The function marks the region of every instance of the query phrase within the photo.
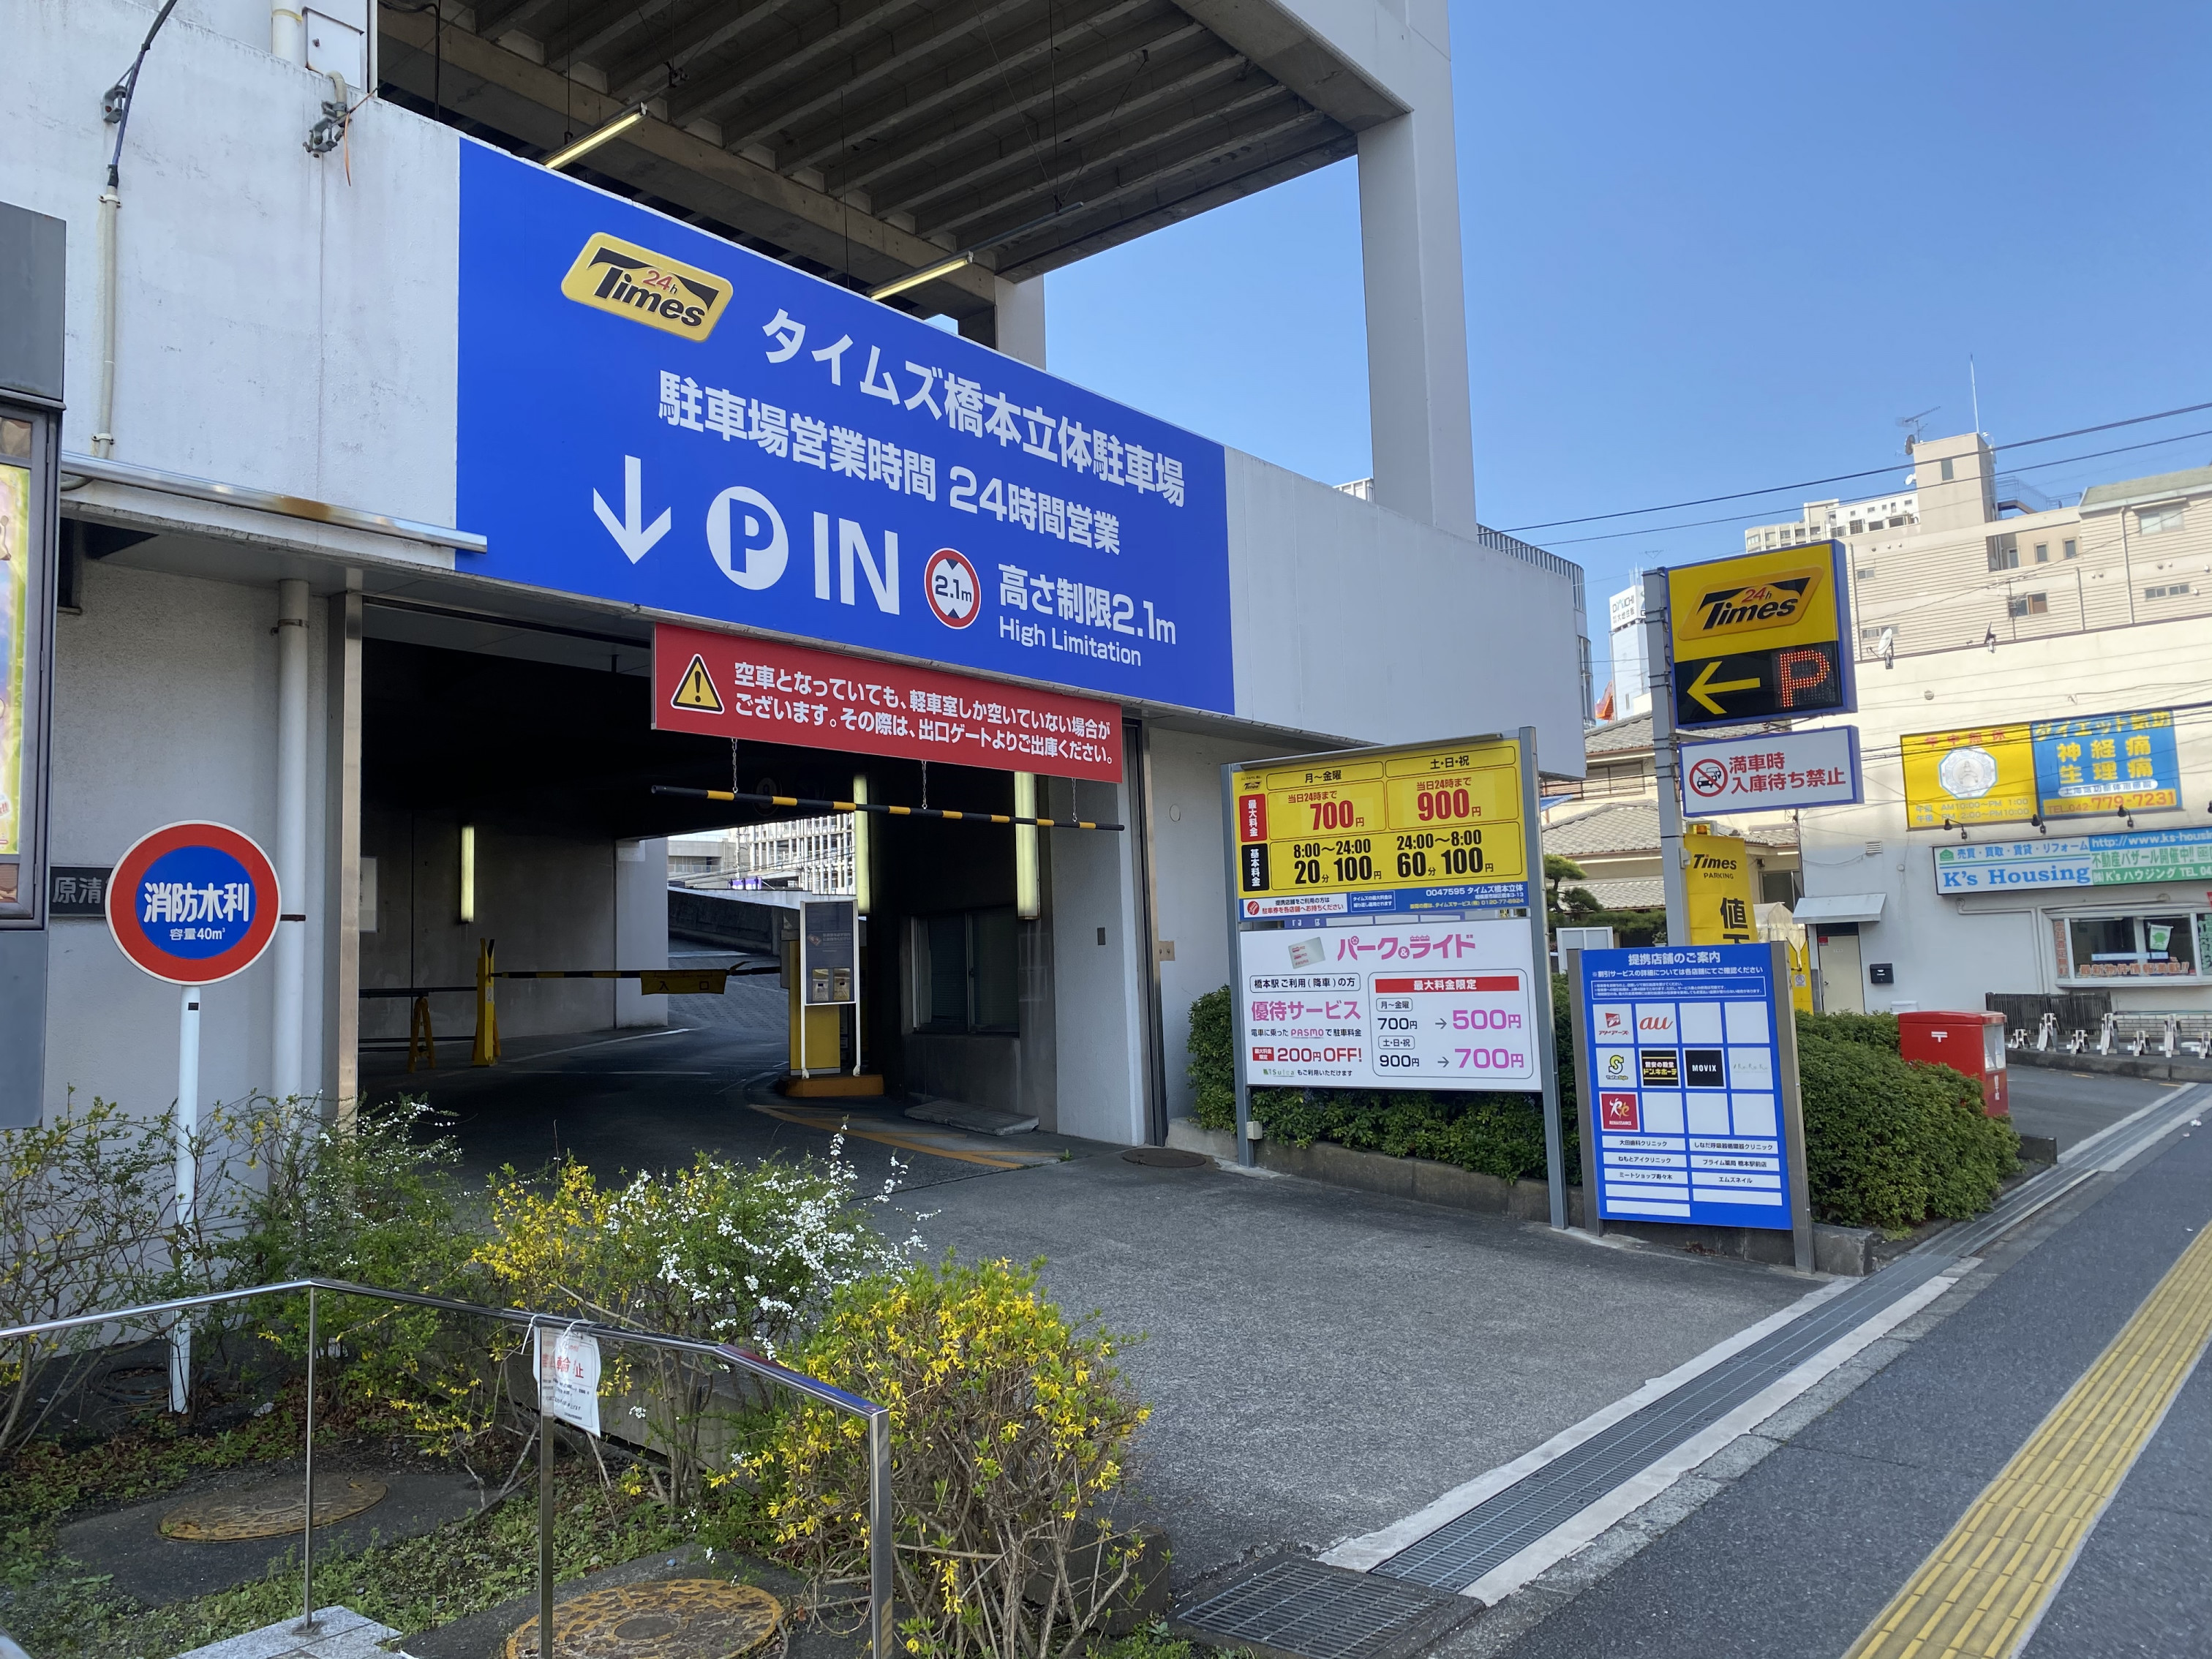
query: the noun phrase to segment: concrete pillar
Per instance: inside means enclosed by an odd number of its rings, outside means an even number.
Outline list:
[[[623,969],[668,967],[667,842],[664,837],[617,842],[613,927],[616,948],[611,966]],[[666,997],[642,995],[638,981],[614,981],[616,996],[613,1024],[617,1027],[665,1027],[669,1022]]]
[[[1021,283],[996,280],[996,349],[1043,371],[1047,367],[1045,280],[1041,276]]]
[[[283,908],[275,938],[270,1093],[281,1101],[309,1091],[303,1069],[306,967],[307,731],[307,583],[290,578],[278,582],[276,836],[273,854]]]
[[[1043,277],[1021,283],[995,280],[997,299],[993,311],[975,313],[961,320],[960,331],[963,337],[1042,369],[1046,368],[1046,333]]]
[[[1413,112],[1360,131],[1358,157],[1375,495],[1376,502],[1409,518],[1469,538],[1476,530],[1463,279],[1447,15],[1444,0],[1416,0],[1409,8],[1408,51]]]
[[[362,605],[360,571],[346,572],[347,589],[329,600],[326,793],[325,858],[326,861],[324,993],[326,999],[322,1083],[327,1114],[349,1129],[359,1099],[358,1063],[361,912],[360,907],[362,718]]]
[[[1145,1142],[1146,1000],[1140,975],[1137,878],[1129,832],[1052,831],[1049,866],[1058,1132],[1129,1146]],[[1050,783],[1051,816],[1070,816],[1104,822],[1131,823],[1130,785],[1056,779]]]

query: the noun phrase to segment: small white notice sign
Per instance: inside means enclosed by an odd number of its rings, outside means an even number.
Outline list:
[[[598,1398],[601,1364],[597,1340],[590,1335],[540,1327],[538,1330],[538,1370],[541,1409],[598,1437],[602,1433]]]

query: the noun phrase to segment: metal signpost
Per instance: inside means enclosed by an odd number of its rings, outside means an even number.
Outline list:
[[[1683,948],[1656,947],[1567,951],[1587,1211],[1590,1230],[1601,1233],[1607,1218],[1790,1231],[1796,1268],[1811,1272],[1814,1256],[1801,1096],[1786,945],[1775,942]]]
[[[1697,791],[1682,775],[1676,734],[1682,730],[1853,712],[1856,708],[1844,544],[1832,541],[1650,572],[1643,578],[1647,649],[1651,665],[1653,738],[1668,941],[1677,945],[1690,942],[1681,842],[1684,805]],[[1716,780],[1708,768],[1700,777],[1710,789]]]
[[[539,1547],[538,1654],[544,1659],[554,1654],[554,1561],[553,1558],[554,1475],[553,1422],[565,1421],[598,1439],[602,1432],[599,1402],[601,1358],[597,1338],[571,1325],[565,1329],[550,1324],[534,1327],[535,1370],[539,1395],[538,1450]]]
[[[1240,1162],[1255,1163],[1249,1092],[1253,1085],[1406,1090],[1454,1088],[1539,1093],[1543,1101],[1553,1225],[1568,1224],[1546,936],[1538,895],[1540,873],[1534,730],[1516,734],[1275,758],[1222,769],[1236,1067],[1237,1132]]]
[[[196,1195],[200,1018],[202,988],[242,973],[257,960],[272,940],[281,913],[277,877],[268,857],[252,839],[225,825],[179,822],[149,832],[125,852],[106,889],[106,916],[116,944],[136,965],[155,978],[182,987],[177,1100],[177,1216],[180,1227],[191,1220]],[[190,1326],[180,1320],[172,1351],[172,1410],[185,1410],[191,1348]]]

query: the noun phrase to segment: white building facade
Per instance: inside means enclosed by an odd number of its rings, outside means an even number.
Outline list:
[[[2094,486],[2077,506],[2027,511],[2000,501],[1986,441],[1972,434],[1922,444],[1915,477],[1922,526],[1884,557],[1853,551],[1864,804],[1802,815],[1802,920],[1816,941],[1829,1009],[1982,1008],[1985,995],[2098,994],[2117,1012],[2212,1011],[2212,467]],[[2124,788],[2132,763],[2142,800],[2090,813],[2048,799],[2052,789]],[[1908,811],[1905,752],[1923,755],[1925,781],[1917,811]],[[2027,778],[2028,744],[2044,751],[2045,785]],[[2123,732],[2101,726],[2112,715],[2142,715]],[[2016,803],[2001,811],[1987,806],[2017,785]]]
[[[1006,811],[1012,770],[933,766],[799,740],[738,746],[655,728],[654,629],[683,623],[870,663],[939,668],[1105,700],[1118,718],[1121,781],[1067,780],[1033,757],[1042,807],[1126,830],[1046,837],[1042,907],[1018,922],[1020,1020],[928,1034],[989,1056],[957,1067],[1067,1133],[1137,1143],[1186,1107],[1184,1011],[1229,977],[1218,767],[1254,756],[1443,734],[1534,725],[1547,772],[1578,777],[1586,692],[1578,569],[1480,529],[1475,519],[1448,30],[1443,4],[1188,5],[1176,50],[1243,65],[1224,125],[1193,124],[1149,95],[1093,110],[1103,149],[1143,157],[1063,215],[984,156],[1024,78],[919,106],[910,90],[963,48],[948,35],[929,61],[858,71],[874,101],[823,106],[817,64],[748,39],[740,12],[687,37],[690,75],[670,87],[661,46],[609,9],[599,45],[557,36],[557,9],[507,5],[446,21],[392,11],[311,28],[244,0],[186,0],[155,39],[120,134],[101,106],[155,16],[131,0],[20,0],[0,62],[0,199],[64,228],[61,543],[45,865],[100,869],[155,825],[204,817],[240,828],[276,854],[284,912],[275,949],[204,998],[202,1097],[314,1094],[343,1111],[363,1095],[363,1048],[394,1038],[412,988],[463,981],[486,939],[516,968],[651,968],[665,963],[668,840],[730,821],[653,791],[662,782],[831,797],[872,771],[875,796]],[[1104,520],[1189,526],[1165,471],[1091,473],[1092,544],[1075,550],[1073,509],[1015,480],[1042,448],[1034,413],[1092,396],[1044,377],[1046,270],[1332,160],[1359,163],[1376,480],[1369,501],[1110,408],[1091,426],[1151,433],[1136,453],[1184,452],[1216,518],[1190,541],[1219,605],[1182,639],[1116,609],[1149,548],[1101,546]],[[98,921],[54,917],[0,933],[8,998],[0,1123],[33,1123],[94,1096],[155,1111],[175,1096],[177,993],[125,963]],[[1056,642],[998,667],[923,585],[956,466],[996,468],[1033,554],[976,556],[982,617]],[[884,917],[863,971],[898,975],[908,921],[1011,906],[1013,853],[976,839],[948,851],[877,836]],[[938,496],[921,498],[914,470],[826,434],[819,487],[870,491],[866,509],[805,509],[804,400],[769,377],[789,371],[823,411],[940,389]],[[504,257],[553,222],[574,223],[585,296],[645,254],[736,289],[655,322],[590,316],[587,298]],[[665,1022],[633,982],[571,981],[502,1000],[507,1036]],[[663,375],[544,395],[518,390],[559,355],[501,319],[517,307]],[[942,361],[838,346],[821,319],[963,250],[975,256],[898,295],[860,340],[908,341],[933,313],[961,326]],[[1084,557],[1100,573],[1050,615],[1013,617],[1006,569]],[[752,374],[687,391],[684,348],[714,306],[722,337],[758,342]],[[648,112],[573,179],[534,161],[635,100]],[[671,520],[656,491],[684,458],[732,458],[726,489]],[[789,346],[748,284],[801,283],[819,338]],[[529,471],[621,420],[684,451],[608,440],[583,470]],[[998,396],[1004,434],[957,428],[953,378]],[[913,1030],[871,1034],[888,1068]],[[775,99],[728,89],[778,75]],[[975,544],[1014,532],[978,515]]]

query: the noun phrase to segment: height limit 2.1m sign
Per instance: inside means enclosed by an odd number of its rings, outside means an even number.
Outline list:
[[[1739,723],[1747,720],[1850,712],[1856,708],[1856,690],[1847,630],[1849,614],[1845,548],[1839,541],[1755,554],[1673,569],[1667,572],[1675,727],[1682,729]]]

